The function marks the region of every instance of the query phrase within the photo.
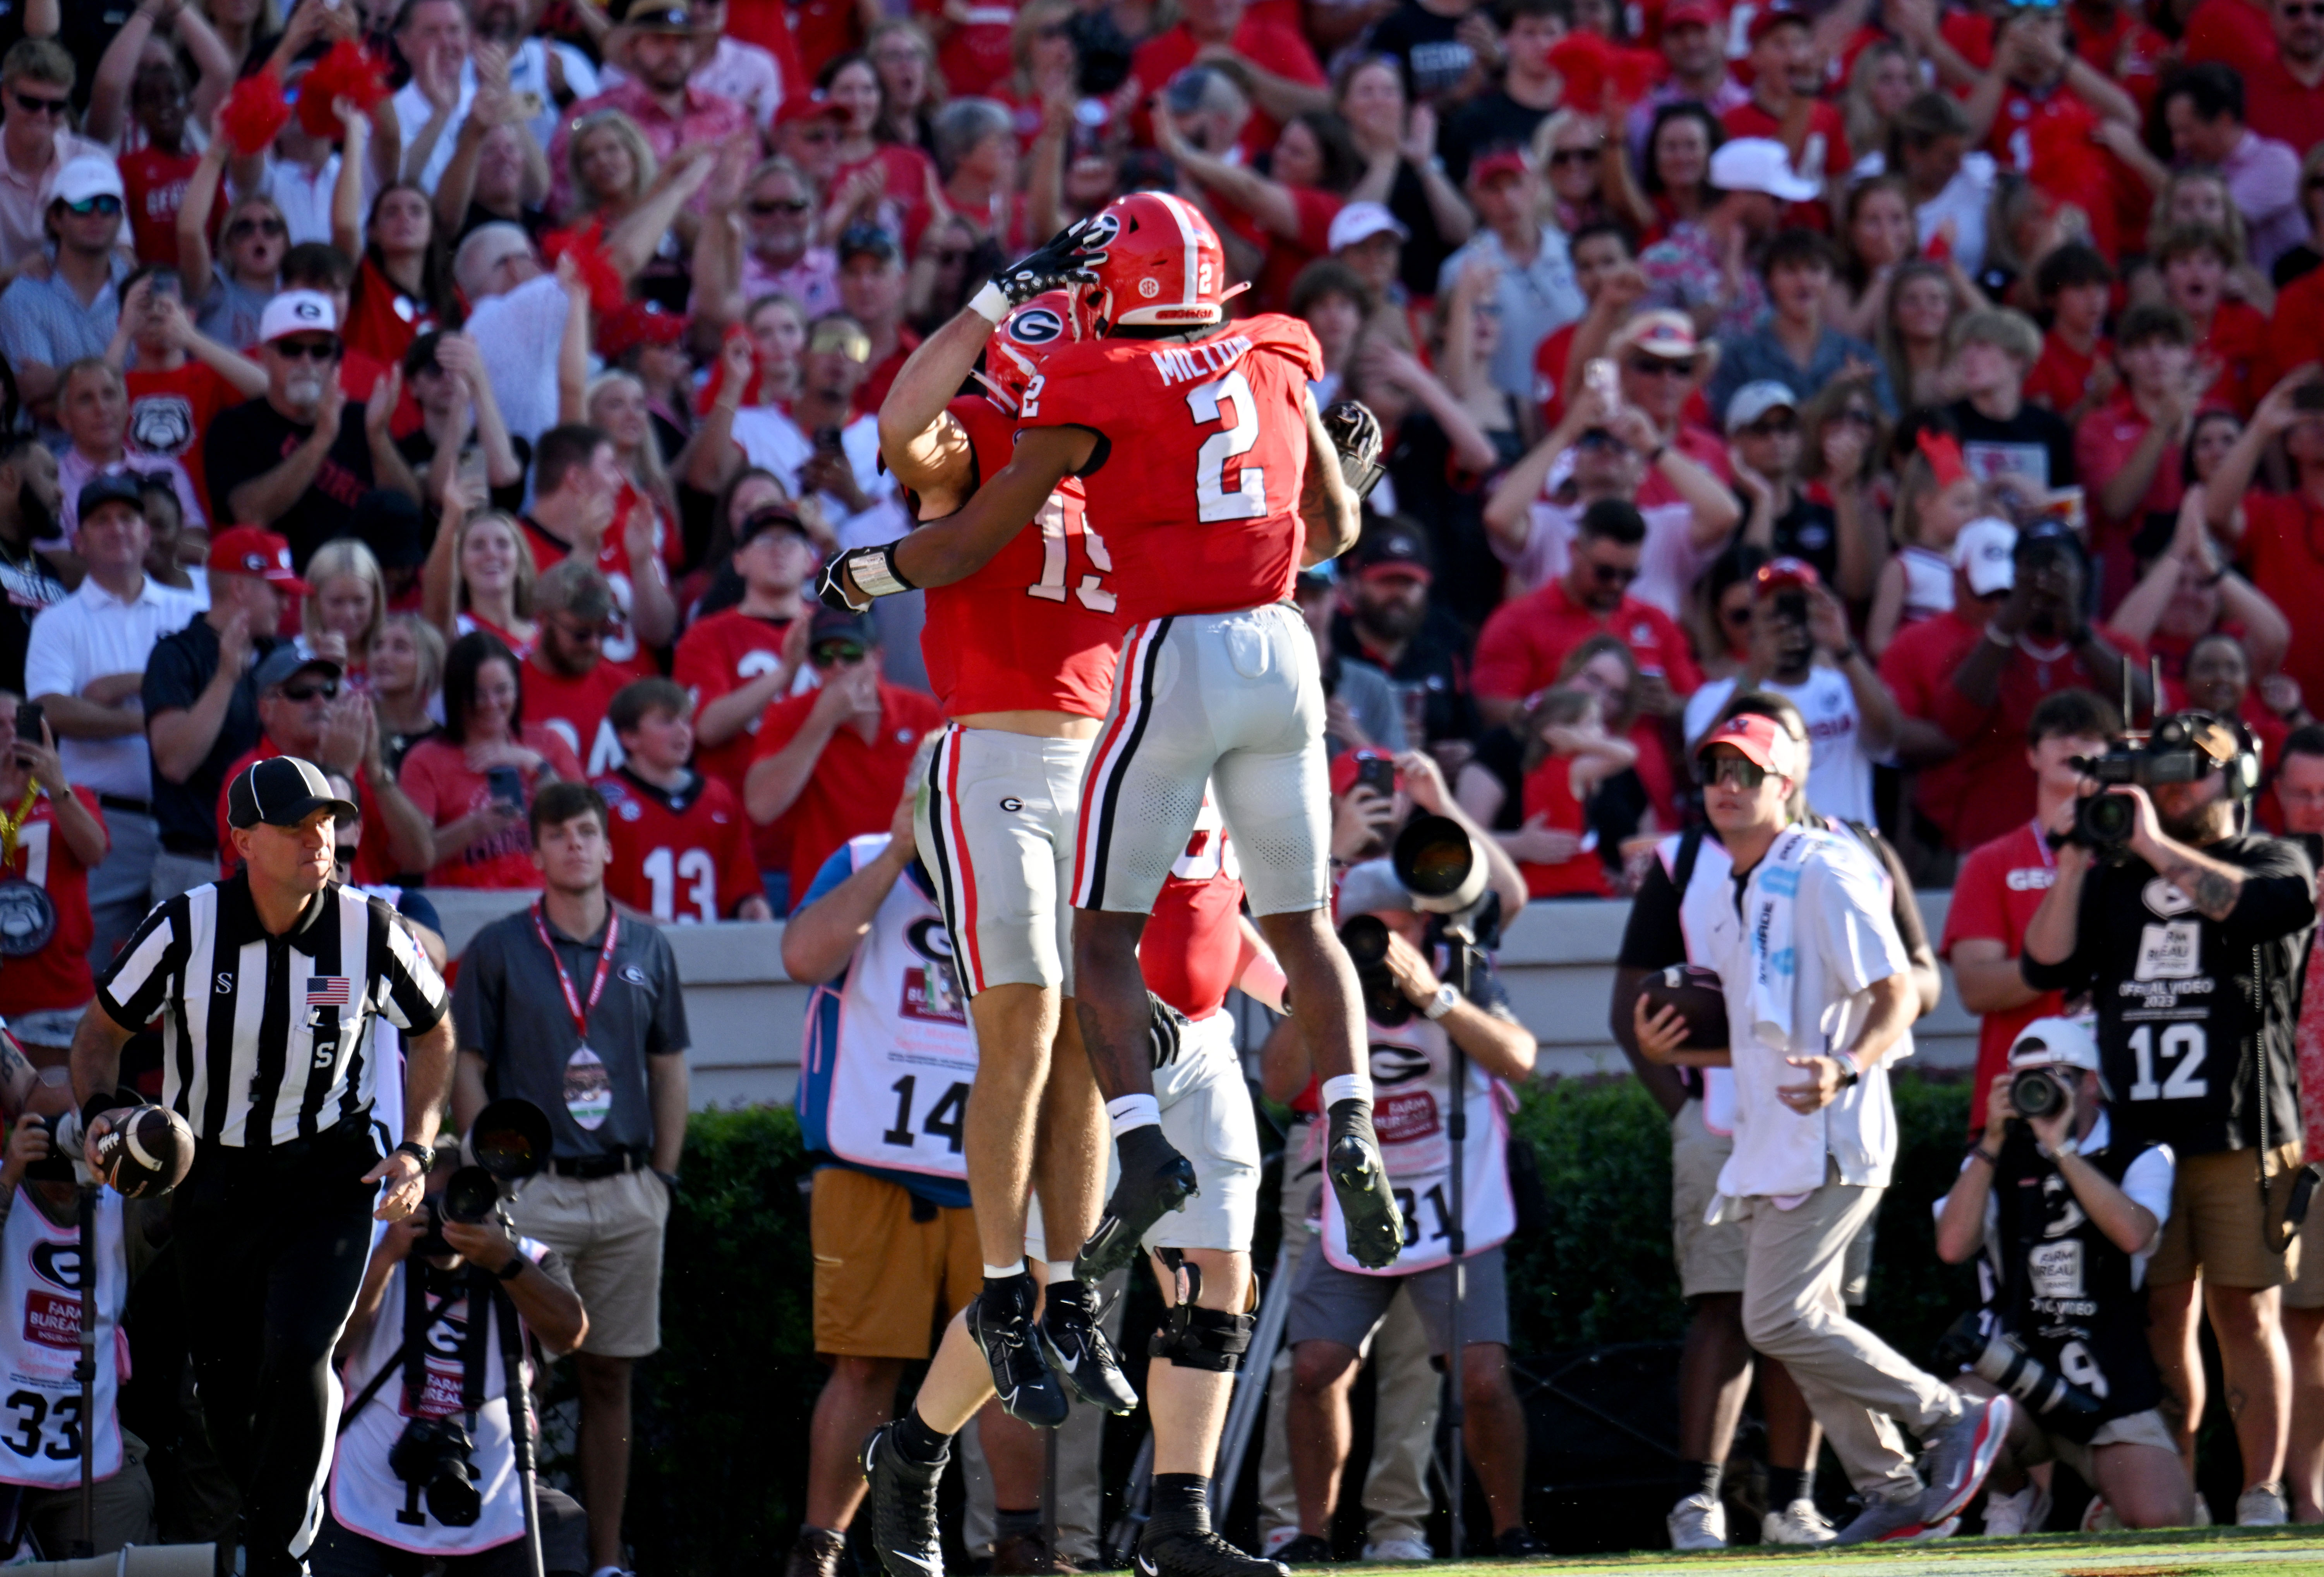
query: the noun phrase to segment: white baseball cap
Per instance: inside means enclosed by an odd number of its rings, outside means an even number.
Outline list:
[[[268,302],[262,314],[259,338],[262,345],[297,333],[337,333],[338,326],[334,307],[329,298],[319,292],[307,290],[290,290],[276,294]]]
[[[1951,561],[1954,567],[1966,572],[1973,593],[1980,597],[2014,587],[2014,552],[2017,539],[2015,528],[2004,520],[1987,516],[1972,521],[1963,527],[1952,549]]]
[[[1783,143],[1769,138],[1740,137],[1723,143],[1711,156],[1710,184],[1721,191],[1757,191],[1788,202],[1812,200],[1821,194],[1817,184],[1795,173]]]
[[[2012,1070],[2040,1066],[2068,1066],[2102,1074],[2098,1049],[2089,1029],[2074,1019],[2052,1016],[2035,1019],[2020,1031],[2010,1050],[2006,1063]]]
[[[68,161],[58,172],[50,194],[51,200],[77,204],[102,195],[123,198],[125,195],[118,168],[109,157],[84,156]]]
[[[1797,410],[1799,402],[1790,387],[1776,380],[1762,379],[1745,383],[1731,395],[1725,415],[1726,430],[1730,434],[1757,421],[1769,410],[1779,409]]]
[[[1328,250],[1335,253],[1368,240],[1380,233],[1393,233],[1401,241],[1409,239],[1410,232],[1384,205],[1371,201],[1356,201],[1346,204],[1332,219],[1328,232]]]

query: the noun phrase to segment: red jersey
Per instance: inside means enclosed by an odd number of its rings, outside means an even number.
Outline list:
[[[439,735],[420,741],[407,754],[399,773],[399,784],[432,826],[439,830],[487,806],[492,797],[486,777],[467,766],[464,747]],[[539,890],[541,875],[531,862],[530,833],[521,817],[496,836],[463,851],[438,847],[438,862],[427,876],[430,886],[512,890]],[[526,723],[521,730],[521,743],[543,756],[558,779],[571,780],[586,777],[571,752],[556,733],[537,724]],[[525,782],[528,803],[538,786],[537,775]]]
[[[2254,369],[2253,389],[2262,396],[2287,374],[2306,362],[2324,361],[2324,269],[2318,269],[2296,278],[2279,293],[2269,331],[2264,365]]]
[[[1820,183],[1850,171],[1853,161],[1840,113],[1832,103],[1818,98],[1810,108],[1806,130],[1798,149],[1789,149],[1793,171],[1804,179]],[[1753,137],[1784,142],[1784,124],[1753,99],[1728,110],[1720,119],[1729,137]],[[1831,228],[1829,210],[1821,200],[1786,205],[1784,213],[1785,221],[1826,232]]]
[[[0,972],[0,1015],[84,1008],[94,997],[94,980],[88,954],[94,940],[94,921],[88,893],[88,871],[55,829],[54,808],[45,790],[41,790],[18,833],[15,850],[5,871],[46,891],[56,912],[56,929],[48,944],[32,955],[8,959]],[[95,793],[78,785],[71,791],[101,826],[106,824]],[[13,804],[0,809],[14,812]]]
[[[244,401],[241,393],[211,366],[189,358],[179,368],[168,371],[130,371],[124,375],[130,406],[124,444],[131,454],[173,457],[184,467],[198,496],[208,498],[202,438],[212,418],[222,410]]]
[[[342,336],[347,345],[386,364],[399,364],[414,338],[440,326],[425,300],[404,293],[366,252],[361,260],[350,291],[350,306]],[[555,346],[538,347],[544,356],[554,358]]]
[[[1139,943],[1140,971],[1149,990],[1194,1021],[1218,1012],[1239,976],[1243,940],[1239,918],[1244,894],[1238,861],[1219,813],[1206,798],[1184,853],[1173,864]]]
[[[1572,791],[1572,758],[1552,755],[1523,780],[1523,812],[1527,823],[1541,816],[1545,828],[1583,837],[1588,832],[1585,803]],[[1574,896],[1609,896],[1611,891],[1604,863],[1593,847],[1584,847],[1557,864],[1520,864],[1531,898]]]
[[[2055,859],[2038,826],[2029,822],[1971,850],[1960,862],[1938,954],[1950,964],[1955,945],[1961,940],[2000,940],[2010,957],[2019,956],[2030,920],[2055,880]],[[2025,1026],[2039,1018],[2064,1013],[2063,996],[2052,991],[2017,1009],[1982,1016],[1971,1093],[1969,1128],[1974,1131],[1984,1128],[1985,1095],[1994,1077],[2006,1069],[2008,1050]]]
[[[2112,343],[2101,337],[2095,343],[2092,354],[2086,355],[2076,350],[2053,330],[2043,335],[2041,354],[2022,386],[2026,401],[2046,405],[2062,416],[2083,400],[2098,366],[2113,359]]]
[[[2197,363],[2216,362],[2221,372],[2204,399],[2207,405],[2228,405],[2247,420],[2268,385],[2256,382],[2269,357],[2270,320],[2245,301],[2221,300],[2214,310],[2211,324],[2194,349]]]
[[[780,669],[783,641],[795,621],[755,616],[734,608],[706,615],[687,628],[678,641],[671,678],[688,689],[699,715],[701,708],[760,678]],[[697,747],[695,764],[740,794],[762,719],[754,716],[738,734],[718,747]]]
[[[2324,608],[2324,509],[2302,493],[2270,493],[2253,490],[2246,493],[2243,505],[2246,524],[2243,545],[2243,561],[2255,586],[2291,615],[2291,640],[2282,670],[2299,682],[2310,707],[2324,695],[2324,619],[2300,615],[2299,611]]]
[[[793,896],[805,895],[825,862],[851,837],[890,828],[908,769],[921,737],[942,724],[942,715],[930,696],[883,682],[878,685],[882,714],[872,742],[867,744],[853,724],[837,727],[826,742],[806,784],[785,816],[793,829],[788,856]],[[777,754],[795,739],[816,704],[816,691],[773,702],[764,714],[753,761]]]
[[[129,220],[135,254],[141,263],[177,268],[179,261],[177,222],[189,179],[200,162],[198,152],[171,154],[150,144],[134,152],[120,155],[116,161],[125,195],[124,208]]]
[[[2245,73],[2247,126],[2263,137],[2285,143],[2303,154],[2319,140],[2324,140],[2324,81],[2304,82],[2294,76],[2278,52],[2260,66]]]
[[[558,736],[592,778],[622,766],[625,755],[605,715],[612,697],[634,677],[601,660],[586,674],[573,678],[554,672],[530,658],[520,668],[521,693],[526,724],[544,726]]]
[[[628,678],[647,677],[650,665],[640,663],[641,646],[632,628],[632,610],[634,604],[634,573],[621,513],[625,504],[617,505],[616,518],[603,538],[595,562],[611,587],[615,604],[613,629],[604,637],[602,650],[604,662],[627,671]],[[528,514],[519,517],[540,572],[543,573],[573,553],[572,544],[554,536]],[[656,520],[657,551],[660,550],[663,526]]]
[[[1545,337],[1537,348],[1535,362],[1535,397],[1540,408],[1545,431],[1554,431],[1565,414],[1569,392],[1563,386],[1578,321],[1559,327]]]
[[[763,892],[747,835],[749,824],[738,797],[723,782],[691,771],[677,791],[663,790],[624,770],[592,780],[607,802],[612,857],[604,876],[608,895],[667,924],[713,923],[733,915],[740,903]]]
[[[2279,48],[2267,6],[2252,0],[2202,0],[2189,15],[2181,42],[2184,60],[2189,65],[2217,61],[2229,65],[2240,74],[2252,74],[2279,57]]]
[[[1128,625],[1167,615],[1237,612],[1288,599],[1305,534],[1298,510],[1308,456],[1307,384],[1323,374],[1322,351],[1311,329],[1296,318],[1264,314],[1227,323],[1208,338],[1192,343],[1114,337],[1058,345],[1047,356],[1017,420],[1018,427],[1074,426],[1098,431],[1104,440],[1082,478],[1093,523],[1105,532],[1122,622]]]
[[[928,590],[921,646],[931,688],[947,718],[1009,709],[1054,711],[1102,718],[1107,712],[1124,621],[1119,615],[1113,561],[1102,539],[1088,529],[1083,483],[1068,477],[1052,494],[1037,517],[983,567],[962,582]],[[1007,466],[1014,446],[1013,423],[981,396],[954,400],[948,408],[967,434],[979,482]]]
[[[359,771],[354,778],[357,807],[365,824],[364,835],[348,876],[357,886],[389,882],[396,873],[387,848],[385,825],[370,788]],[[226,774],[216,802],[215,814],[221,876],[231,877],[244,863],[234,844],[227,816],[228,791],[232,783],[254,764],[285,753],[272,741],[263,736],[260,744],[238,758]]]

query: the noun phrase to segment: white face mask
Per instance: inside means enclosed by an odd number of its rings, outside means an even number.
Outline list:
[[[313,374],[303,373],[287,379],[285,384],[285,396],[291,403],[301,405],[313,405],[319,402],[323,391],[322,380]]]

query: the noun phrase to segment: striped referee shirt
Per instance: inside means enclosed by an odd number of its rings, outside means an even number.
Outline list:
[[[97,1002],[117,1024],[134,1030],[161,1018],[165,1100],[205,1142],[259,1149],[307,1138],[371,1111],[380,1071],[368,1042],[374,1014],[410,1035],[432,1029],[447,1011],[447,993],[440,975],[384,901],[333,883],[310,900],[287,935],[271,936],[256,913],[245,873],[192,890],[155,907],[97,983]]]

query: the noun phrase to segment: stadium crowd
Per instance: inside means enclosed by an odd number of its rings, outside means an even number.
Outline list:
[[[229,786],[276,755],[318,762],[362,811],[344,874],[381,890],[540,889],[555,856],[534,835],[598,816],[616,912],[671,926],[780,918],[835,880],[853,840],[890,833],[910,762],[938,726],[915,595],[844,614],[801,595],[831,556],[904,536],[914,505],[881,458],[878,411],[908,356],[1005,263],[1130,190],[1173,191],[1212,217],[1248,309],[1304,318],[1323,350],[1316,401],[1360,400],[1386,429],[1386,472],[1352,552],[1300,574],[1296,597],[1324,668],[1336,864],[1359,864],[1423,801],[1485,829],[1536,901],[1635,896],[1654,888],[1663,841],[1705,823],[1696,758],[1750,693],[1794,706],[1810,750],[1805,809],[1884,834],[1909,885],[1955,890],[1941,952],[1983,1027],[1979,1102],[2026,1028],[2063,1006],[2019,967],[2084,755],[2144,715],[2192,706],[2239,721],[2260,747],[2259,824],[2280,834],[2324,831],[2324,6],[2314,0],[140,0],[123,14],[30,0],[0,17],[0,866],[46,895],[49,931],[0,967],[0,1011],[35,1070],[60,1068],[98,980],[153,906],[233,872],[239,844]],[[2296,1434],[2246,1449],[2257,1517],[2324,1517],[2324,1422]],[[622,1085],[624,1176],[677,1157],[654,1053],[683,1049],[684,1024],[657,1027]],[[602,1499],[648,1317],[586,1373]],[[2272,1302],[2212,1301],[2231,1370],[2284,1351]],[[1273,1441],[1277,1546],[1318,1534]],[[2292,1312],[2300,1396],[2324,1395],[2324,1324]],[[1333,1384],[1285,1361],[1277,1391],[1314,1409]],[[1426,1342],[1390,1319],[1378,1352],[1425,1367]],[[591,1565],[619,1561],[619,1510],[589,1526]],[[1376,1542],[1411,1554],[1417,1516],[1385,1510]],[[1028,596],[1066,598],[1064,553]],[[844,1526],[854,1484],[814,1491]]]

